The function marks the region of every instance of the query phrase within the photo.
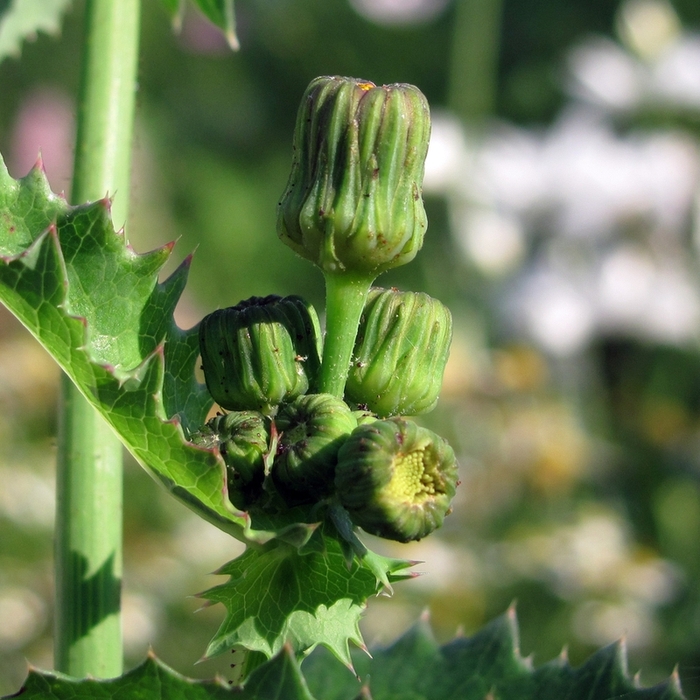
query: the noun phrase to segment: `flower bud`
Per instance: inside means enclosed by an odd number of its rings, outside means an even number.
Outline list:
[[[392,418],[360,426],[354,430],[339,451],[335,482],[339,498],[354,523],[369,533],[389,539],[406,542],[423,538],[442,524],[456,490],[457,478],[457,467],[454,453],[447,441],[430,431],[402,418]]]
[[[448,357],[452,333],[452,320],[450,312],[442,303],[426,294],[374,288],[370,292],[361,318],[345,392],[347,401],[364,404],[379,416],[414,415],[425,413],[433,409],[437,402]]]
[[[235,306],[213,312],[202,320],[199,331],[200,349],[206,384],[215,401],[226,410],[239,410],[254,409],[269,414],[283,401],[289,401],[307,392],[314,380],[320,364],[320,328],[315,309],[298,296],[280,297],[272,295],[265,297],[253,297]]]
[[[269,434],[264,415],[254,411],[241,411],[217,416],[208,422],[207,426],[218,438],[218,448],[227,468],[227,480],[229,500],[238,508],[244,509],[250,506],[262,492],[262,485],[265,473],[264,459],[268,450]]]
[[[393,84],[379,87],[370,82],[345,77],[318,77],[310,83],[300,105],[294,137],[294,152],[291,175],[278,209],[278,235],[296,252],[330,273],[349,272],[375,276],[388,269],[410,262],[421,247],[427,224],[422,198],[422,179],[430,132],[430,119],[427,101],[416,87],[405,84]]]
[[[355,429],[357,422],[348,406],[341,400],[329,394],[309,394],[283,406],[274,422],[280,435],[277,452],[271,471],[273,480],[279,491],[293,502],[313,502],[325,496],[332,487],[338,450],[350,433]]]

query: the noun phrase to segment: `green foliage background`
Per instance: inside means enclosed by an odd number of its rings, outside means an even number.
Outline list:
[[[688,698],[700,695],[700,461],[697,448],[700,414],[700,359],[696,348],[664,347],[627,338],[600,339],[584,359],[593,381],[575,385],[537,349],[499,333],[495,290],[459,259],[448,230],[445,202],[428,200],[429,228],[424,253],[411,265],[386,275],[380,282],[429,292],[451,306],[461,328],[454,355],[460,371],[449,376],[440,408],[424,422],[451,439],[459,451],[465,476],[459,501],[438,540],[386,550],[389,555],[426,560],[423,581],[397,585],[394,599],[372,601],[366,621],[366,641],[388,642],[429,605],[438,640],[446,641],[460,624],[470,634],[518,600],[522,650],[540,663],[555,657],[566,643],[573,664],[580,663],[596,646],[577,632],[576,619],[589,606],[620,603],[623,576],[634,577],[644,563],[666,562],[675,571],[676,595],[654,607],[652,642],[630,651],[630,669],[644,668],[644,683],[665,678],[676,663]],[[173,35],[164,10],[154,1],[145,1],[132,216],[127,235],[139,253],[178,238],[175,261],[196,249],[187,295],[179,307],[180,324],[187,328],[208,312],[254,295],[301,293],[322,309],[321,275],[275,240],[275,206],[287,178],[296,105],[309,79],[320,74],[354,75],[378,82],[411,82],[422,88],[434,109],[448,106],[453,77],[450,56],[457,41],[454,2],[427,24],[390,28],[372,24],[355,13],[346,0],[241,0],[236,9],[242,52],[234,54],[199,22],[186,22],[181,38]],[[22,635],[0,637],[0,694],[15,691],[25,675],[25,657],[37,666],[51,666],[51,524],[41,511],[50,502],[56,375],[54,367],[4,310],[0,318],[0,473],[7,497],[0,499],[0,616],[34,612]],[[186,596],[222,582],[208,573],[240,552],[239,545],[193,517],[132,463],[126,475],[125,556],[126,624],[142,631],[127,648],[130,667],[140,662],[150,641],[161,659],[189,677],[212,677],[217,670],[234,679],[230,658],[194,666],[224,616],[220,605],[192,614],[200,603]],[[559,77],[565,49],[592,31],[613,37],[617,1],[503,0],[495,116],[520,124],[547,125],[565,102]],[[12,155],[20,109],[43,89],[70,99],[77,93],[82,5],[75,2],[57,39],[43,35],[23,48],[22,59],[0,62],[0,152]],[[546,565],[535,566],[546,542],[562,543],[588,522],[623,533],[618,578],[597,587],[580,583],[563,589]],[[500,435],[515,424],[542,436],[515,462],[499,446]],[[688,28],[700,27],[700,6],[693,0],[676,0],[673,5]],[[32,507],[17,514],[18,482]],[[503,562],[524,559],[532,565],[504,567]],[[208,52],[192,50],[195,33]],[[53,189],[69,187],[57,173]]]

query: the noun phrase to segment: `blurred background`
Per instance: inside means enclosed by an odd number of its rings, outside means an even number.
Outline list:
[[[242,0],[235,6],[242,50],[234,55],[216,31],[192,8],[176,36],[157,0],[145,0],[129,240],[141,252],[178,238],[172,265],[196,248],[188,290],[177,311],[181,327],[192,326],[205,314],[253,295],[301,293],[323,310],[322,275],[276,240],[275,208],[288,174],[296,106],[310,78],[326,73],[419,85],[433,106],[434,126],[424,185],[430,224],[423,252],[413,263],[380,277],[379,284],[427,292],[451,306],[456,332],[439,408],[420,421],[450,439],[459,456],[462,482],[453,512],[439,534],[412,546],[375,545],[398,556],[423,560],[424,577],[397,586],[395,596],[370,601],[363,628],[369,645],[388,643],[428,607],[437,638],[445,642],[460,628],[469,635],[517,599],[522,651],[543,664],[567,645],[571,663],[580,664],[596,647],[626,637],[632,674],[642,668],[642,683],[658,682],[677,665],[688,698],[700,696],[700,104],[700,4],[692,0]],[[16,691],[26,674],[26,662],[51,669],[53,481],[57,369],[6,310],[0,313],[0,694]],[[191,595],[219,582],[210,572],[241,552],[240,546],[170,498],[130,460],[126,470],[124,624],[129,668],[141,661],[150,645],[167,664],[191,677],[231,676],[229,657],[195,665],[224,615],[218,605],[202,611]],[[38,36],[18,58],[0,63],[0,148],[14,177],[25,175],[41,150],[54,191],[69,190],[83,7],[75,1],[59,37]]]

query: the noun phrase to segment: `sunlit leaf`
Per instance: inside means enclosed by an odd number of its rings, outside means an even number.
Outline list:
[[[70,0],[1,0],[0,5],[0,61],[9,56],[19,56],[23,41],[35,39],[38,32],[45,32],[51,34],[56,34],[60,28],[62,16],[70,5]]]

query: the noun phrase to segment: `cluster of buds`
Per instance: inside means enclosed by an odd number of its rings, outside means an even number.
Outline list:
[[[341,506],[354,524],[375,535],[403,542],[421,539],[442,524],[456,490],[457,468],[454,452],[444,439],[404,416],[430,412],[437,402],[452,335],[451,314],[441,303],[425,294],[369,287],[378,273],[410,261],[421,247],[427,223],[420,194],[430,126],[428,105],[420,91],[409,85],[376,86],[366,81],[324,76],[313,81],[304,96],[297,121],[293,170],[279,207],[278,232],[283,241],[334,279],[332,290],[337,293],[346,283],[353,294],[365,284],[350,333],[332,334],[347,321],[335,305],[336,318],[327,320],[327,338],[323,345],[316,310],[300,297],[255,297],[207,316],[200,324],[199,339],[205,381],[214,400],[227,412],[216,416],[192,439],[200,445],[218,450],[226,466],[229,499],[240,510],[270,512],[310,505],[318,513],[318,505]]]
[[[254,298],[206,317],[200,327],[200,346],[205,379],[212,395],[221,398],[230,412],[213,417],[194,439],[202,445],[218,448],[226,466],[229,499],[239,510],[278,507],[280,499],[289,507],[338,498],[354,523],[370,533],[403,542],[422,538],[442,524],[455,492],[457,473],[455,455],[446,440],[399,414],[425,412],[435,405],[449,348],[451,321],[446,308],[426,295],[373,288],[361,320],[346,395],[342,399],[326,393],[305,393],[313,386],[317,355],[311,363],[299,361],[300,349],[313,354],[320,345],[314,308],[296,298]]]

